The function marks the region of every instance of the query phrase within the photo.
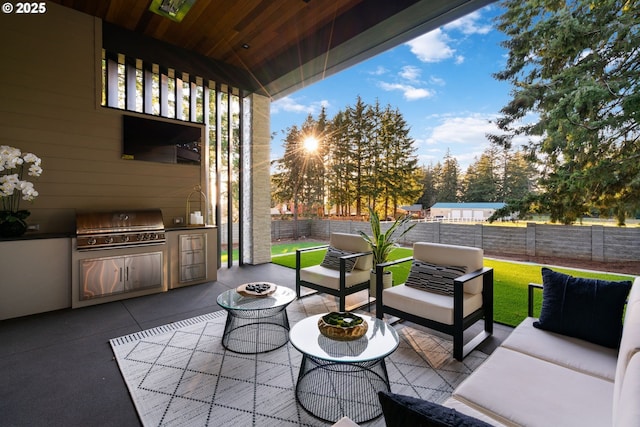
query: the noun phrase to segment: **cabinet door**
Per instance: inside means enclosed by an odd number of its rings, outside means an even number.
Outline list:
[[[124,261],[124,257],[115,257],[111,258],[88,259],[80,261],[80,299],[82,300],[124,292],[124,278],[123,273]]]
[[[162,252],[135,255],[130,255],[125,258],[125,290],[130,291],[153,287],[157,287],[162,285]]]

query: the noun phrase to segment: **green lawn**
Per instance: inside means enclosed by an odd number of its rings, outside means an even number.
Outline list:
[[[507,325],[514,326],[521,322],[527,315],[527,288],[529,283],[541,283],[541,266],[533,264],[510,262],[500,260],[485,258],[485,266],[494,268],[494,320]],[[291,268],[295,268],[295,249],[302,246],[294,243],[285,245],[272,245],[272,252],[279,255],[272,257],[272,262],[281,265]],[[579,271],[567,268],[554,268],[555,271],[582,277],[610,280],[633,280],[632,276],[618,275],[607,273]],[[403,283],[409,274],[410,262],[388,268],[393,272],[394,284]],[[303,266],[319,264],[323,259],[325,250],[306,252],[302,256],[302,262]],[[399,248],[392,252],[391,258],[396,259],[412,256],[412,249],[406,248]],[[537,292],[536,307],[539,311],[541,303],[541,293]],[[308,243],[303,247],[317,246],[322,243]]]

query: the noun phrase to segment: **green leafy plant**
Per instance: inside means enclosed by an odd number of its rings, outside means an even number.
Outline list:
[[[361,231],[358,232],[370,246],[372,251],[375,265],[389,261],[389,256],[392,251],[399,246],[398,241],[416,225],[414,224],[409,225],[411,218],[409,214],[396,219],[392,225],[383,233],[380,219],[377,213],[373,208],[369,207],[369,220],[371,227],[371,236]]]

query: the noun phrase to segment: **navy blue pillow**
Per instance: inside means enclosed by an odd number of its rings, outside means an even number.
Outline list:
[[[491,427],[490,425],[482,421],[459,412],[454,409],[445,407],[435,403],[413,397],[400,395],[382,391],[377,394],[381,403],[385,421],[387,427]]]
[[[553,271],[547,268],[542,268],[543,290],[543,297],[541,313],[538,321],[534,322],[534,327],[582,339],[597,344],[611,348],[618,348],[622,333],[622,323],[624,307],[631,285],[631,281],[607,281],[596,279],[579,278]]]

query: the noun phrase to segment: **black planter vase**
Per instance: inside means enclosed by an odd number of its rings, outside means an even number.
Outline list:
[[[19,211],[15,213],[4,211],[0,213],[0,237],[18,237],[23,235],[27,229],[27,224],[25,220],[29,214],[27,211]]]

